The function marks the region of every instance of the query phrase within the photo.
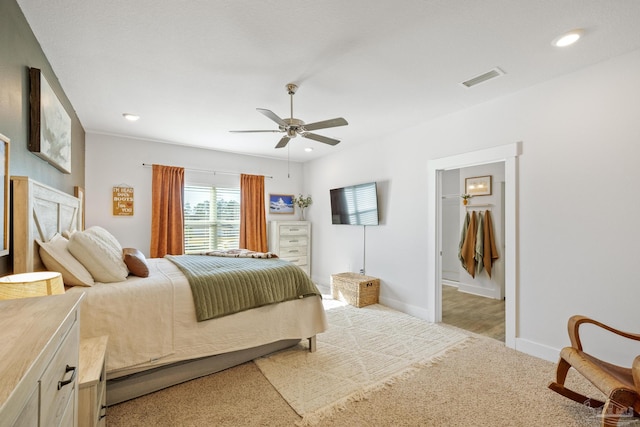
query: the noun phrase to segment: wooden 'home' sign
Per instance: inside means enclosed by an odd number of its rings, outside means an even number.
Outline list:
[[[125,186],[118,186],[113,188],[113,194],[112,198],[113,202],[113,216],[133,216],[134,212],[134,191],[133,187]]]

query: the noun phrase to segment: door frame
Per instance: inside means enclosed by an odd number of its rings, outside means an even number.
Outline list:
[[[498,162],[505,162],[505,251],[504,255],[505,263],[505,346],[515,349],[518,332],[517,316],[518,304],[517,266],[518,246],[517,235],[518,157],[522,152],[522,142],[514,143],[428,161],[427,203],[427,225],[428,229],[427,254],[427,267],[428,321],[435,322],[442,322],[442,262],[441,258],[442,238],[442,171]]]

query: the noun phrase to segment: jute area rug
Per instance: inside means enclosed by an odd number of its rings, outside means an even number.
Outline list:
[[[348,402],[362,400],[370,393],[438,360],[449,350],[463,346],[470,337],[460,330],[428,322],[379,305],[373,305],[360,308],[338,303],[327,307],[329,330],[317,336],[318,349],[316,353],[305,352],[306,343],[254,361],[262,373],[292,408],[302,417],[301,425],[313,425],[323,418],[344,407]]]

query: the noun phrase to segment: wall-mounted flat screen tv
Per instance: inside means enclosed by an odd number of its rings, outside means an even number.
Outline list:
[[[375,182],[372,182],[332,189],[330,190],[331,208],[332,224],[361,225],[378,225],[379,221],[378,213],[377,194],[377,187]]]

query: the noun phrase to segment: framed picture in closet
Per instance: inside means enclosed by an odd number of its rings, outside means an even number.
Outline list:
[[[492,176],[491,175],[487,176],[471,177],[465,179],[465,193],[474,196],[483,196],[492,194]]]

